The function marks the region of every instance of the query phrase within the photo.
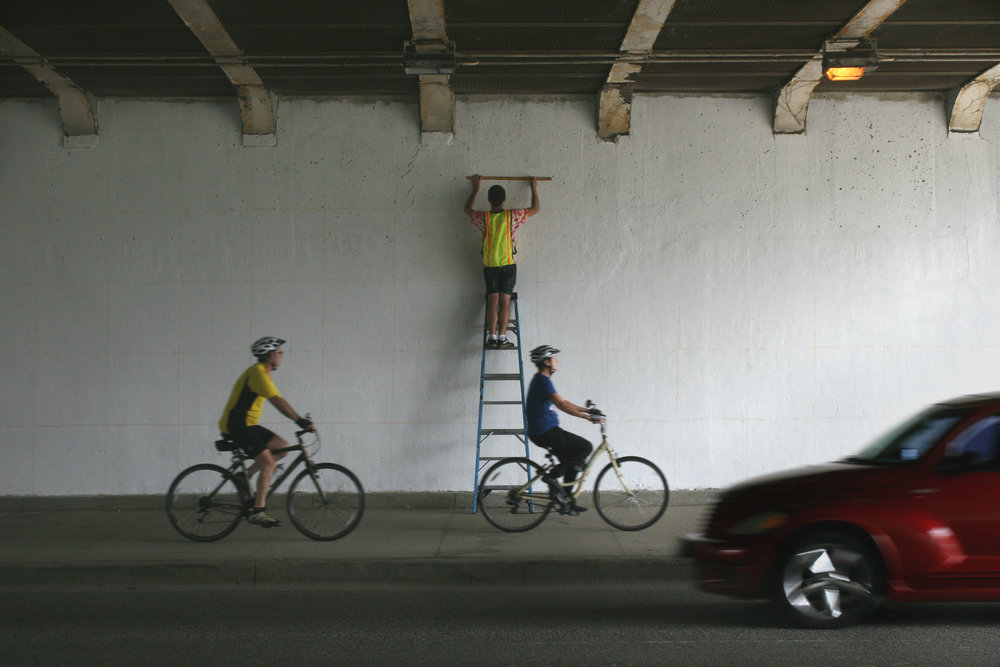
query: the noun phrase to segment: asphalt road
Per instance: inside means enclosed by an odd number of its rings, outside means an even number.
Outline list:
[[[786,627],[766,603],[737,601],[701,593],[686,585],[635,588],[600,586],[581,588],[412,587],[401,589],[366,587],[315,589],[239,588],[100,591],[0,590],[0,654],[7,665],[220,665],[243,664],[308,665],[823,665],[1000,665],[1000,604],[889,606],[865,625],[836,631],[812,631]]]

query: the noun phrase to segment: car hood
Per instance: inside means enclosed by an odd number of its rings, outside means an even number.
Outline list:
[[[840,492],[851,489],[885,488],[896,484],[901,472],[910,466],[888,466],[841,461],[806,466],[752,478],[739,483],[726,490],[722,496],[728,499],[754,497],[770,495]]]

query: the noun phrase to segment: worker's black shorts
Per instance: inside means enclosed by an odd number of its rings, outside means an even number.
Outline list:
[[[229,434],[222,435],[230,439],[250,458],[254,458],[267,449],[267,444],[276,435],[271,431],[259,425],[253,425],[240,430],[236,430]]]
[[[507,266],[495,267],[484,267],[483,271],[486,285],[486,293],[491,294],[496,293],[513,294],[516,281],[516,264],[512,264]]]

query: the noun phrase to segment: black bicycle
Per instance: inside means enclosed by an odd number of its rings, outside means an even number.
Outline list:
[[[295,460],[275,477],[268,492],[268,497],[301,466],[306,466],[291,482],[286,499],[286,509],[291,522],[301,533],[315,540],[336,540],[349,534],[360,523],[365,507],[365,494],[359,479],[344,466],[332,463],[314,463],[312,457],[320,450],[319,434],[303,430],[296,433],[297,444],[275,452],[300,452]],[[166,497],[166,509],[170,522],[181,535],[194,541],[205,542],[219,540],[234,531],[241,519],[247,517],[253,505],[254,495],[246,473],[253,460],[247,456],[230,440],[223,439],[214,443],[218,451],[232,453],[232,461],[228,469],[218,465],[205,463],[193,466],[180,473],[171,484]],[[306,443],[303,437],[308,434],[315,436]]]

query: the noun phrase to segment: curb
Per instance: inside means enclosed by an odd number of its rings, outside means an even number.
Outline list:
[[[650,585],[691,581],[690,561],[679,557],[634,558],[525,559],[515,560],[415,558],[411,559],[335,560],[267,559],[218,563],[193,562],[107,562],[93,565],[49,563],[9,565],[0,570],[0,588],[32,588],[50,586],[129,588],[180,586],[354,585],[360,584],[411,585],[444,585],[541,586],[557,582],[561,585],[625,584]]]
[[[52,496],[0,496],[0,512],[43,511],[99,511],[164,510],[165,494],[151,495]],[[472,509],[473,493],[466,491],[443,491],[439,492],[366,492],[366,508],[371,509]],[[689,506],[710,504],[719,493],[719,489],[698,489],[694,490],[670,490],[669,506]]]

